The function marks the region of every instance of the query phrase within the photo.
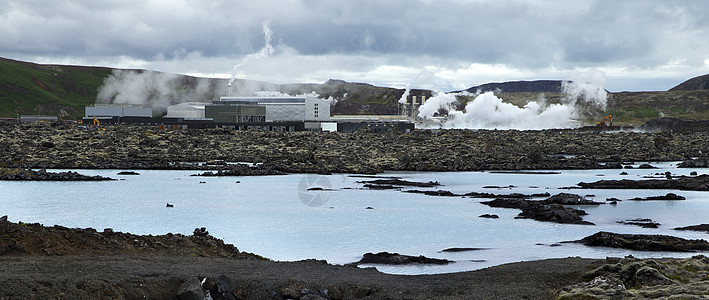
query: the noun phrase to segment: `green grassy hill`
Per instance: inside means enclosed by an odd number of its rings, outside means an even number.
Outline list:
[[[111,73],[112,69],[108,68],[94,67],[42,65],[0,58],[0,116],[7,117],[14,117],[18,114],[41,114],[60,115],[64,118],[76,118],[83,115],[85,106],[95,103],[98,88],[103,84],[103,80]]]

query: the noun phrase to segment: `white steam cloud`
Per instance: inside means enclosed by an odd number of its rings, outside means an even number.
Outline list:
[[[208,102],[221,92],[216,80],[201,78],[188,77],[180,75],[150,71],[114,70],[111,75],[104,79],[104,84],[99,88],[96,103],[145,105],[150,106],[156,111],[165,111],[167,107],[173,104],[184,102]]]
[[[566,128],[572,127],[576,124],[578,119],[585,116],[587,108],[605,110],[607,94],[604,88],[606,81],[603,72],[592,70],[580,75],[570,81],[563,81],[562,86],[562,92],[566,94],[559,104],[550,104],[542,97],[536,101],[528,102],[523,108],[504,102],[492,92],[488,92],[478,95],[465,106],[464,110],[460,111],[456,109],[458,103],[456,96],[461,94],[438,93],[429,99],[420,107],[418,116],[422,118],[431,118],[441,109],[448,111],[447,117],[439,126],[443,128],[490,129],[533,129]]]
[[[430,67],[425,67],[427,68],[422,69],[412,83],[406,84],[405,91],[400,98],[398,102],[401,104],[406,104],[407,99],[410,94],[411,85],[417,86],[423,83],[430,82],[434,78],[435,74],[434,70]]]
[[[262,27],[265,39],[265,45],[260,51],[248,55],[239,63],[232,68],[232,74],[231,78],[228,83],[230,87],[236,78],[239,67],[240,68],[245,64],[255,59],[264,58],[269,56],[273,54],[274,50],[271,44],[272,32],[269,21],[265,21],[262,25]]]

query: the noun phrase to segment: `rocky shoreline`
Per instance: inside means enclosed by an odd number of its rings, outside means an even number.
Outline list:
[[[141,298],[158,299],[213,299],[522,299],[621,299],[644,296],[653,298],[680,295],[689,299],[700,298],[709,287],[709,259],[701,255],[682,259],[636,259],[632,257],[599,259],[564,258],[514,263],[473,271],[447,274],[404,276],[384,274],[370,268],[331,265],[324,261],[273,262],[256,255],[241,252],[235,247],[212,236],[203,228],[197,228],[191,236],[176,234],[142,236],[105,229],[101,232],[90,228],[45,227],[39,224],[13,223],[3,216],[0,220],[0,263],[3,267],[0,277],[0,299],[110,298],[131,299]],[[360,263],[436,263],[445,264],[449,261],[382,252],[377,254],[366,253]],[[442,251],[474,251],[478,248],[450,248]]]
[[[569,130],[519,131],[515,130],[418,130],[408,133],[377,133],[364,131],[352,133],[342,133],[237,131],[222,129],[189,130],[171,131],[148,126],[108,126],[102,131],[80,129],[73,125],[62,123],[45,123],[19,124],[12,122],[0,122],[0,167],[39,169],[43,168],[211,170],[236,175],[256,175],[290,173],[348,173],[373,174],[385,171],[451,171],[622,168],[629,163],[653,161],[687,161],[687,165],[694,166],[709,152],[709,132],[658,133]],[[247,169],[232,165],[239,162],[256,164]]]

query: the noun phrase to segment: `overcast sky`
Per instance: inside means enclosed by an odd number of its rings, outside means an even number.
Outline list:
[[[545,79],[571,79],[577,74],[593,68],[604,72],[608,81],[606,88],[612,91],[666,90],[689,78],[709,73],[709,0],[516,1],[488,0],[244,0],[233,1],[219,0],[65,0],[3,0],[0,4],[0,57],[41,63],[93,65],[123,68],[141,68],[191,75],[229,78],[237,64],[236,77],[278,83],[323,82],[331,78],[384,86],[422,88],[450,91],[490,82]],[[272,32],[272,51],[267,51],[264,27]]]

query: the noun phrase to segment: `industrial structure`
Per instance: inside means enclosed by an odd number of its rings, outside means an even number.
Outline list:
[[[198,102],[188,102],[184,103],[181,103],[167,107],[167,115],[164,117],[173,118],[197,119],[201,119],[205,118],[205,109],[206,103]]]
[[[152,108],[140,105],[122,104],[97,104],[85,107],[85,118],[102,117],[152,117]]]
[[[212,105],[208,105],[205,110],[205,117],[210,118],[215,113],[221,111],[231,111],[235,108],[242,108],[243,116],[263,116],[266,122],[291,121],[328,121],[330,118],[330,102],[311,96],[297,96],[293,97],[221,97],[219,101],[215,101]],[[262,107],[263,111],[255,108]]]
[[[217,101],[210,103],[189,102],[173,105],[167,108],[167,116],[158,118],[152,116],[152,109],[127,105],[97,105],[86,108],[86,116],[83,121],[87,124],[94,120],[98,120],[103,124],[123,124],[156,125],[162,128],[175,129],[224,128],[239,130],[296,131],[335,131],[350,132],[367,128],[375,132],[391,131],[410,131],[414,129],[413,123],[401,120],[361,119],[332,119],[330,113],[330,102],[311,96],[290,96],[286,97],[222,97]]]

